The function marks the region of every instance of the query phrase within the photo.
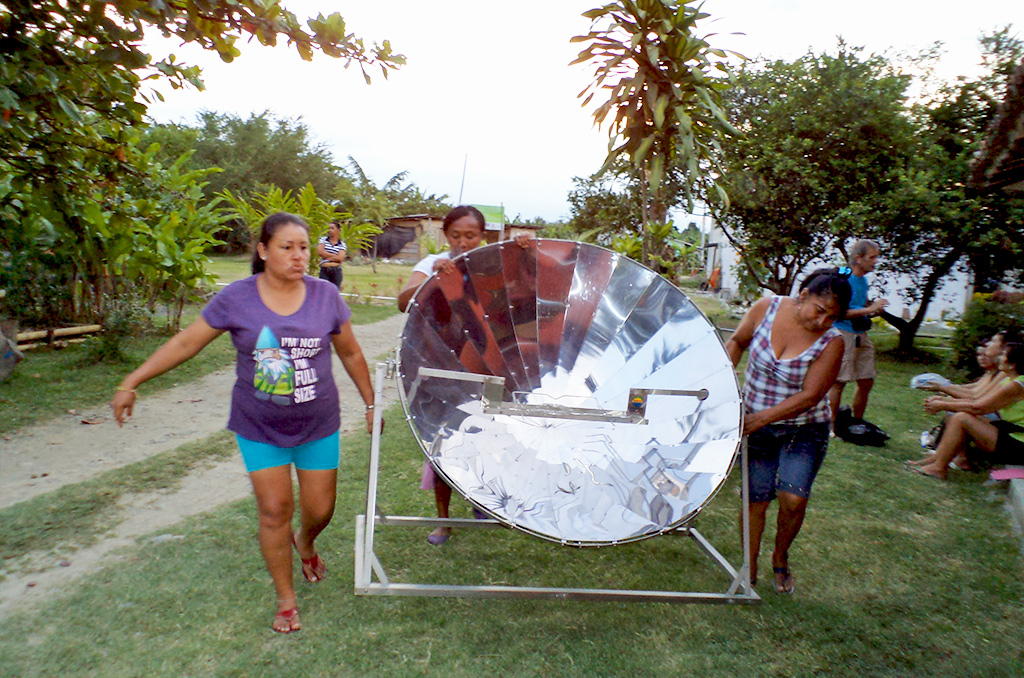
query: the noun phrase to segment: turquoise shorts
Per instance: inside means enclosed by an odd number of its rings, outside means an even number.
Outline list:
[[[339,464],[339,431],[324,438],[294,447],[284,448],[243,438],[236,434],[236,438],[247,472],[252,472],[274,467],[294,464],[297,469],[308,470],[330,470],[337,469]]]

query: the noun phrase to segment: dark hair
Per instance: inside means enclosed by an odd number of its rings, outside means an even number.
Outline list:
[[[450,226],[459,219],[466,216],[472,216],[478,221],[481,231],[485,230],[486,219],[480,210],[470,205],[463,205],[454,208],[444,218],[442,231],[446,233]]]
[[[288,224],[292,224],[297,225],[309,232],[309,228],[305,221],[300,217],[293,214],[283,212],[279,212],[266,217],[262,224],[258,242],[266,246],[279,229]],[[251,267],[252,273],[257,274],[263,272],[265,268],[265,263],[259,254],[258,245],[254,250]]]
[[[823,268],[812,271],[802,282],[798,291],[806,290],[808,294],[821,297],[830,296],[835,300],[840,309],[840,317],[844,316],[849,307],[852,291],[846,275],[841,274],[837,268]]]
[[[1019,342],[1020,336],[1018,333],[1017,337],[1018,341],[1005,341],[1005,346],[1004,359],[1014,366],[1015,371],[1019,374],[1021,373],[1021,366],[1024,366],[1024,343]]]
[[[998,331],[996,334],[1004,344],[1017,343],[1017,344],[1024,343],[1024,336],[1019,329],[1012,327]]]

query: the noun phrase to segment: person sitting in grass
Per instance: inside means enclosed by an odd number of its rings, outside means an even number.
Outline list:
[[[967,384],[940,384],[932,382],[923,384],[918,388],[956,398],[980,398],[990,391],[1005,379],[1005,375],[999,368],[999,358],[1003,351],[1003,332],[999,332],[977,347],[976,352],[977,363],[984,373],[977,379]]]
[[[908,462],[908,469],[933,478],[946,479],[950,464],[957,458],[966,456],[968,443],[974,444],[972,453],[994,464],[1024,464],[1024,377],[1019,370],[1024,364],[1024,339],[1019,332],[1009,331],[1003,333],[1004,349],[1000,356],[999,368],[1007,378],[995,388],[978,398],[956,398],[941,396],[932,396],[925,401],[924,408],[928,413],[952,412],[934,453],[916,462]],[[1001,418],[996,421],[987,420],[983,416],[997,411]]]
[[[1003,332],[998,332],[976,349],[976,360],[983,373],[978,379],[968,384],[943,384],[932,382],[927,382],[917,387],[922,390],[932,391],[956,398],[980,398],[996,388],[1005,380],[1005,375],[999,368],[999,358],[1003,351]],[[935,449],[949,419],[948,412],[939,424],[929,431],[922,435],[922,445],[931,450]],[[954,459],[954,464],[965,470],[966,458]],[[989,413],[984,417],[993,421],[999,419],[998,413]]]
[[[827,454],[831,413],[827,394],[837,379],[844,355],[843,335],[832,324],[846,313],[851,297],[850,283],[835,269],[820,269],[807,276],[796,297],[779,296],[763,298],[753,304],[725,346],[735,367],[744,353],[749,347],[749,361],[744,381],[743,398],[746,411],[742,430],[747,439],[749,464],[751,583],[756,584],[758,556],[768,508],[772,500],[778,498],[777,530],[772,560],[775,592],[792,594],[796,585],[789,564],[789,550],[803,524],[812,484]]]

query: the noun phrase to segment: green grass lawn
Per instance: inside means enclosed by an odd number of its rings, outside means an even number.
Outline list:
[[[412,265],[392,263],[377,263],[375,272],[370,264],[347,262],[343,265],[344,271],[344,277],[342,285],[342,293],[353,294],[359,297],[379,296],[384,297],[397,297],[398,292],[404,287],[412,271]],[[393,303],[395,302],[379,301],[377,303]]]
[[[212,263],[209,270],[221,283],[229,283],[242,279],[251,275],[251,256],[247,254],[235,254],[233,255],[211,255],[211,259]]]
[[[303,631],[280,637],[268,630],[275,600],[257,548],[255,506],[251,499],[220,508],[165,531],[186,537],[155,544],[144,538],[113,565],[78,582],[67,595],[0,627],[0,674],[14,676],[180,676],[184,675],[309,676],[564,676],[907,677],[1020,676],[1024,661],[1024,595],[1018,539],[1011,533],[1001,491],[982,485],[983,477],[958,473],[946,484],[903,471],[902,461],[919,455],[918,433],[934,423],[921,409],[922,395],[907,388],[912,374],[941,369],[925,355],[913,363],[896,363],[883,353],[868,416],[893,436],[885,448],[865,448],[834,441],[816,484],[805,526],[790,555],[798,586],[795,596],[779,596],[760,584],[761,605],[740,607],[640,603],[363,597],[353,595],[353,517],[364,511],[368,436],[359,433],[344,439],[336,518],[318,543],[329,568],[325,583],[299,586]],[[685,537],[663,537],[614,548],[571,550],[507,530],[461,530],[442,548],[426,544],[427,529],[388,527],[378,531],[377,552],[395,581],[629,587],[725,588],[724,579]],[[397,407],[391,408],[385,430],[379,505],[388,514],[432,515],[432,494],[416,490],[421,456]],[[694,523],[733,563],[738,561],[736,473]],[[456,498],[452,515],[468,518],[468,506]],[[3,525],[16,518],[20,504],[0,514]],[[128,484],[123,474],[105,482]],[[768,545],[760,561],[767,568]]]
[[[395,297],[408,280],[413,266],[393,263],[378,263],[375,268],[371,264],[360,261],[349,261],[344,264],[344,279],[341,292],[358,297],[358,301],[371,302],[370,297]],[[247,255],[217,255],[212,257],[211,271],[220,283],[229,283],[251,275],[251,258]],[[372,303],[387,305],[388,301],[378,300]]]

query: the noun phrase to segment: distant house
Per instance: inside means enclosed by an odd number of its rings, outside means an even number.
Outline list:
[[[530,224],[507,224],[505,234],[505,239],[513,239],[518,236],[524,234],[533,237],[537,237],[537,233],[541,227]]]
[[[737,297],[739,285],[735,267],[741,264],[739,256],[718,225],[713,222],[706,236],[705,279],[709,280],[718,269],[718,294],[725,302]],[[973,293],[973,285],[968,271],[958,266],[943,280],[928,306],[925,322],[936,322],[962,314]],[[886,277],[881,273],[872,274],[872,288],[879,291],[889,302],[889,309],[893,314],[907,318],[912,317],[916,312],[917,306],[906,302],[901,291],[910,289],[913,284],[908,276]],[[811,261],[806,270],[828,265],[835,265],[836,262]]]
[[[399,261],[416,262],[425,256],[428,252],[423,242],[424,238],[432,239],[439,244],[444,242],[442,231],[443,217],[424,214],[389,218],[383,229],[382,233],[378,234],[370,248],[369,254],[376,254],[377,259],[391,259]]]

